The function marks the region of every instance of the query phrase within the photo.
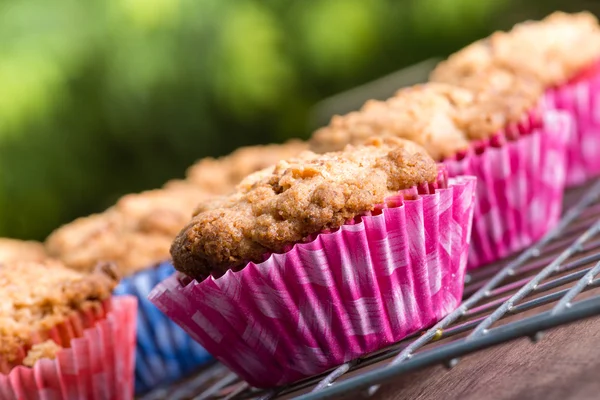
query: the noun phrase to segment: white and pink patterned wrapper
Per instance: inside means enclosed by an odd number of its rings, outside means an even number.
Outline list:
[[[470,253],[467,269],[473,269],[508,256],[527,247],[539,239],[559,222],[565,182],[566,158],[566,145],[573,128],[572,118],[564,112],[549,111],[540,113],[532,112],[526,118],[487,142],[476,145],[467,152],[444,162],[448,170],[449,176],[472,175],[477,177],[477,197],[474,214]]]
[[[260,264],[250,263],[238,272],[229,271],[219,278],[210,277],[200,282],[173,276],[160,283],[149,296],[150,300],[198,341],[213,355],[250,384],[257,387],[271,387],[293,382],[325,371],[343,363],[387,346],[423,328],[430,326],[456,308],[461,301],[473,210],[476,180],[472,177],[451,178],[448,188],[434,190],[435,194],[415,195],[411,201],[398,196],[386,200],[387,205],[379,208],[334,231],[319,233],[311,241],[295,245],[284,254],[273,254]]]
[[[567,166],[566,183],[567,187],[575,186],[584,183],[589,179],[600,175],[600,61],[589,69],[583,72],[569,82],[546,91],[545,100],[547,107],[567,112],[572,116],[575,122],[573,133],[567,145]]]
[[[69,348],[62,349],[54,359],[42,359],[36,362],[33,367],[17,366],[13,368],[6,374],[0,374],[0,400],[78,400],[82,399],[125,400],[133,398],[134,387],[135,334],[136,324],[137,300],[130,295],[111,299],[106,305],[108,313],[100,315],[90,312],[79,314],[44,335]],[[91,326],[86,329],[81,328],[85,326]]]

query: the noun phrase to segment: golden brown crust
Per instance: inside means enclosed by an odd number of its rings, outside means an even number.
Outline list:
[[[122,217],[129,230],[142,233],[157,234],[174,237],[188,221],[192,211],[199,202],[210,196],[193,185],[177,183],[171,180],[164,189],[146,191],[138,194],[128,194],[119,199],[114,208]]]
[[[430,77],[434,81],[459,84],[466,77],[491,68],[503,69],[517,75],[526,76],[536,80],[545,87],[551,87],[564,83],[600,59],[600,27],[596,18],[588,12],[569,14],[561,12],[556,12],[540,21],[528,21],[515,25],[510,32],[497,32],[485,39],[474,43],[452,55],[435,69]]]
[[[0,238],[0,263],[3,263],[19,261],[41,261],[49,257],[46,253],[43,244],[35,241],[27,241],[5,238]]]
[[[295,156],[308,148],[307,144],[298,140],[291,140],[283,144],[275,144],[244,147],[238,149],[229,155],[216,159],[208,157],[198,161],[186,172],[187,180],[208,193],[221,194],[228,194],[234,191],[237,184],[246,176],[276,163],[277,161]]]
[[[47,330],[63,322],[73,314],[87,307],[95,305],[100,306],[103,301],[109,298],[118,281],[116,270],[112,265],[101,265],[91,274],[83,274],[67,268],[60,262],[53,260],[47,260],[43,262],[18,262],[0,265],[0,297],[2,301],[0,308],[0,359],[12,361],[22,347],[32,345],[33,335]]]
[[[434,159],[441,159],[468,147],[468,140],[456,122],[456,106],[473,103],[473,95],[469,91],[443,84],[425,84],[403,89],[393,97],[385,101],[370,100],[357,112],[352,112],[344,116],[334,116],[329,125],[316,131],[310,141],[311,149],[319,153],[339,150],[348,144],[359,144],[371,136],[395,136],[413,141],[424,147]]]
[[[526,76],[519,76],[497,68],[491,68],[463,78],[458,84],[473,93],[473,103],[465,104],[458,109],[457,122],[469,140],[485,139],[507,127],[508,125],[520,122],[528,113],[536,108],[543,94],[543,88],[539,82]]]
[[[167,184],[164,189],[154,190],[123,196],[115,206],[103,213],[81,218],[56,230],[46,239],[46,246],[50,254],[60,259],[71,268],[89,272],[98,262],[107,261],[116,263],[121,273],[126,276],[170,259],[169,249],[173,239],[189,220],[197,204],[210,196],[188,183],[180,181],[172,181]]]
[[[330,153],[318,156],[304,153],[303,157],[279,162],[270,173],[265,174],[250,187],[233,194],[208,210],[200,213],[183,229],[174,242],[171,251],[176,269],[194,277],[206,276],[210,273],[219,274],[229,269],[241,266],[248,261],[261,261],[265,253],[282,251],[287,245],[295,243],[312,234],[341,226],[349,219],[372,208],[386,197],[398,191],[421,183],[435,180],[437,173],[435,162],[416,144],[396,138],[375,139],[368,144],[355,147],[349,146],[342,152]]]
[[[360,144],[362,140],[370,136],[395,136],[413,141],[424,147],[435,160],[442,160],[468,148],[471,141],[486,139],[500,132],[510,124],[518,123],[527,116],[528,112],[535,109],[542,94],[542,88],[537,82],[530,79],[518,77],[501,70],[489,70],[483,73],[465,78],[462,86],[438,82],[432,82],[401,89],[392,97],[385,101],[368,101],[359,111],[350,113],[344,116],[335,116],[329,125],[316,131],[310,141],[311,149],[317,152],[335,151],[347,144]]]
[[[118,233],[123,230],[124,223],[122,217],[111,209],[103,213],[80,218],[55,230],[45,241],[46,249],[50,255],[59,259],[69,267],[82,271],[91,271],[98,262],[108,260],[118,260],[127,250],[124,242],[118,240]]]

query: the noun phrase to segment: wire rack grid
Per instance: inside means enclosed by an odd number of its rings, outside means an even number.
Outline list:
[[[567,194],[567,198],[579,198],[575,205],[566,212],[557,227],[534,245],[515,258],[474,271],[467,278],[464,299],[460,307],[424,333],[412,336],[386,349],[342,365],[329,373],[308,379],[286,387],[266,391],[251,388],[221,365],[216,364],[184,382],[157,390],[145,396],[144,400],[164,398],[179,399],[237,399],[256,398],[264,400],[282,396],[306,399],[322,399],[360,391],[367,396],[374,394],[381,384],[401,375],[422,368],[441,363],[452,369],[459,361],[460,357],[492,346],[523,337],[529,337],[535,342],[541,338],[543,331],[565,324],[600,314],[600,242],[600,180],[582,194],[582,189]],[[587,298],[574,301],[582,292],[589,292]]]

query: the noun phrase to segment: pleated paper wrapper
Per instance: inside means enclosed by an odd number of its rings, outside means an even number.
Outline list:
[[[456,308],[461,300],[468,250],[476,181],[472,176],[450,179],[448,188],[436,189],[434,194],[417,195],[415,188],[413,200],[404,200],[402,195],[386,200],[386,205],[334,231],[315,235],[311,241],[295,245],[282,254],[272,254],[261,264],[250,263],[238,272],[230,271],[218,278],[210,277],[202,281],[185,281],[176,275],[159,284],[150,295],[151,301],[201,343],[210,353],[254,387],[271,387],[286,384],[320,373],[348,361],[390,345],[413,333],[430,326]]]
[[[567,83],[557,86],[546,91],[545,96],[546,104],[549,108],[567,112],[572,116],[575,122],[573,133],[567,145],[567,162],[566,185],[570,187],[582,184],[592,178],[600,175],[600,116],[600,61],[599,61]]]
[[[520,123],[512,125],[489,141],[476,144],[467,152],[452,159],[444,161],[450,176],[472,175],[477,177],[477,194],[473,222],[473,233],[468,265],[469,270],[494,262],[524,249],[533,244],[557,224],[560,219],[567,166],[566,147],[574,127],[572,117],[565,112],[537,110],[531,113]]]
[[[122,400],[133,399],[134,387],[134,360],[137,302],[135,298],[128,296],[112,299],[104,304],[104,312],[90,311],[74,316],[69,320],[55,327],[44,335],[64,347],[70,346],[59,351],[55,359],[40,359],[32,367],[16,366],[6,374],[0,374],[0,400],[78,400],[82,399],[103,400]]]
[[[175,272],[171,263],[166,262],[159,265],[139,272],[122,280],[114,291],[114,295],[134,295],[138,300],[136,361],[135,366],[135,383],[136,393],[144,393],[157,386],[178,380],[188,375],[213,359],[208,352],[150,302],[147,297],[153,287]]]

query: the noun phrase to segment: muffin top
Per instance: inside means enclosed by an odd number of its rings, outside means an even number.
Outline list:
[[[600,60],[600,27],[595,16],[587,12],[572,14],[556,12],[540,21],[528,21],[515,25],[510,32],[496,32],[489,37],[472,44],[452,55],[432,72],[431,77],[432,81],[460,84],[465,77],[493,68],[503,69],[517,75],[527,76],[538,81],[545,87],[560,85]]]
[[[102,213],[78,219],[54,231],[46,241],[46,247],[49,254],[60,259],[69,267],[83,271],[90,271],[100,262],[110,261],[115,263],[123,277],[170,259],[169,249],[173,239],[189,220],[197,204],[211,196],[190,184],[175,181],[168,183],[164,189],[153,190],[124,196],[111,208]]]
[[[462,88],[470,91],[474,97],[471,103],[461,105],[457,109],[457,124],[462,129],[469,140],[478,140],[485,139],[501,131],[509,125],[518,123],[528,116],[528,114],[535,111],[543,94],[543,87],[537,80],[524,76],[512,74],[504,70],[496,68],[491,68],[463,78],[458,85]]]
[[[106,212],[76,219],[72,222],[64,225],[53,232],[45,241],[46,249],[50,255],[59,259],[69,267],[83,271],[91,271],[99,261],[105,258],[115,258],[125,250],[124,245],[116,239],[117,233],[122,230],[123,221],[119,214],[112,210],[107,210]]]
[[[0,238],[0,264],[18,261],[41,261],[49,257],[48,256],[42,244],[34,241],[27,241],[5,238]]]
[[[174,237],[188,221],[192,211],[199,202],[210,196],[195,186],[183,181],[172,181],[167,183],[163,189],[151,190],[136,194],[128,194],[119,199],[114,208],[123,218],[128,230],[143,233],[164,235]]]
[[[348,146],[342,151],[319,155],[307,152],[300,157],[278,162],[274,168],[270,168],[249,186],[241,189],[196,215],[177,237],[170,248],[175,268],[194,278],[206,277],[210,274],[219,275],[230,269],[242,268],[248,261],[261,262],[265,254],[284,251],[287,246],[298,242],[312,234],[339,227],[355,216],[372,209],[387,197],[403,189],[427,182],[433,182],[437,175],[437,168],[433,159],[417,144],[396,138],[374,139],[362,146]]]
[[[316,131],[310,141],[311,149],[317,152],[337,151],[347,144],[359,144],[370,136],[395,136],[413,141],[424,147],[435,160],[441,160],[469,147],[470,141],[485,139],[501,131],[507,124],[517,122],[527,114],[528,110],[534,107],[541,93],[525,83],[521,86],[508,84],[515,80],[493,79],[486,75],[477,80],[473,79],[468,88],[442,83],[427,83],[402,89],[386,101],[368,101],[359,111],[350,113],[344,116],[334,116],[329,125]]]
[[[102,301],[108,299],[118,280],[114,267],[110,265],[102,265],[90,274],[83,274],[67,268],[60,262],[53,260],[47,260],[43,262],[14,262],[0,265],[0,329],[0,358],[10,362],[16,358],[19,348],[30,346],[34,334],[42,333],[62,322],[74,313],[89,307],[99,306]]]
[[[299,140],[291,140],[283,144],[275,144],[244,147],[240,148],[228,155],[217,159],[208,157],[200,160],[188,169],[186,174],[187,180],[208,193],[221,194],[228,194],[234,191],[237,184],[247,175],[276,163],[277,161],[295,156],[308,148],[307,144]]]
[[[440,159],[453,154],[462,149],[468,147],[468,140],[457,123],[457,105],[473,103],[473,95],[469,91],[443,84],[426,84],[415,86],[401,90],[393,97],[385,101],[370,100],[358,111],[341,116],[334,116],[329,125],[316,131],[310,141],[311,150],[321,153],[331,151],[338,151],[348,144],[356,145],[373,136],[395,136],[413,141],[424,147],[434,159]]]

